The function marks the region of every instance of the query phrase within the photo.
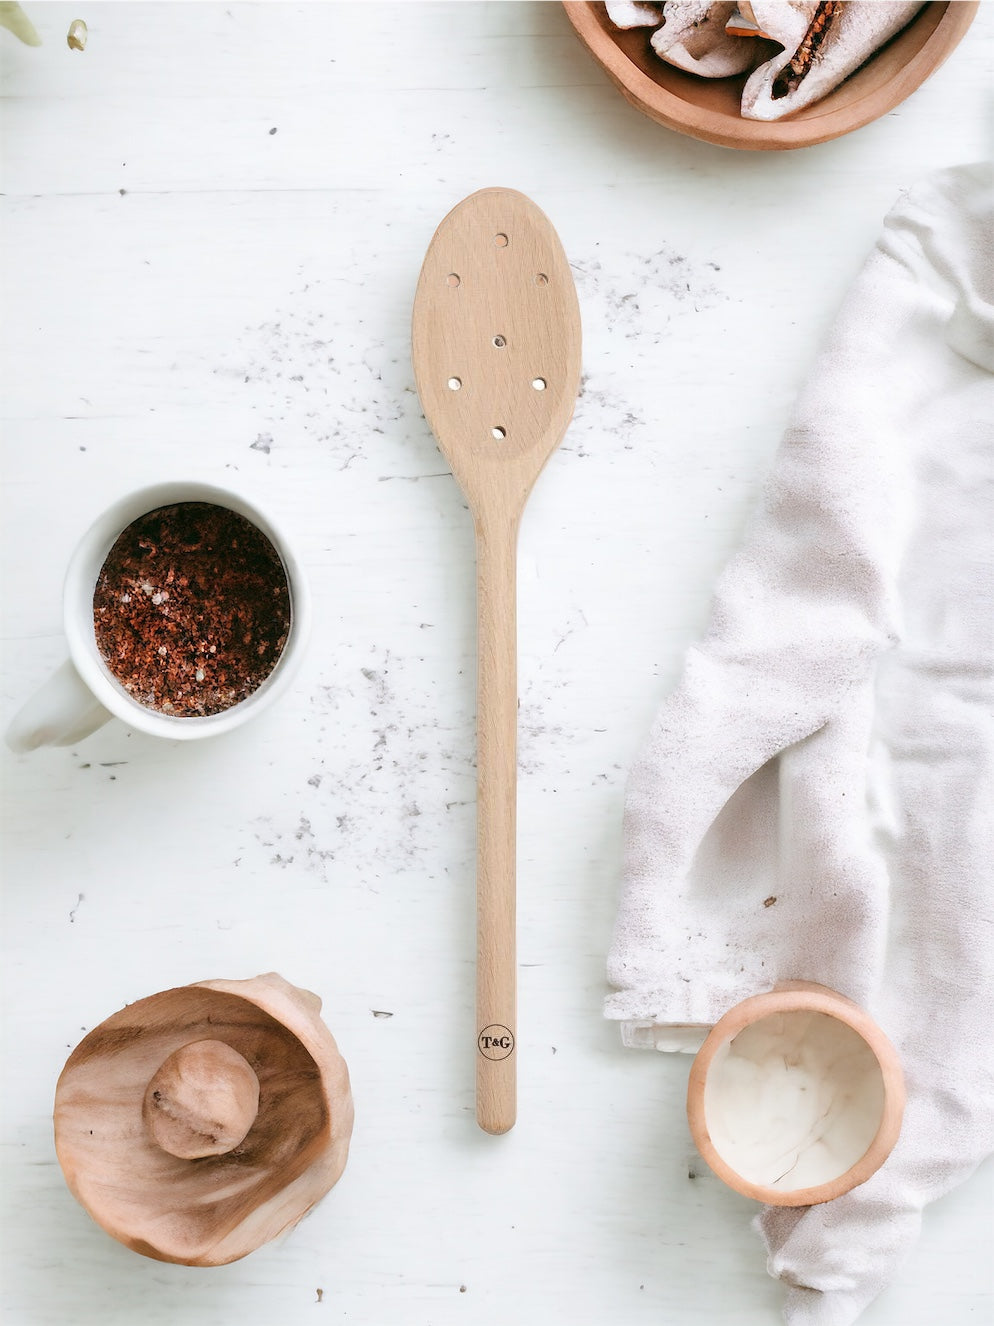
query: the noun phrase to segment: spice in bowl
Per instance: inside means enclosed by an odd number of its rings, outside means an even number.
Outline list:
[[[182,718],[208,716],[229,709],[255,692],[275,668],[289,635],[291,612],[288,578],[276,548],[258,527],[230,508],[204,502],[183,502],[155,509],[134,520],[116,539],[99,572],[93,598],[94,634],[98,650],[111,673],[137,703],[165,715]]]

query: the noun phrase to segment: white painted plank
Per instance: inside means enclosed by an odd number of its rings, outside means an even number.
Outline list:
[[[737,156],[667,134],[621,103],[552,4],[349,6],[31,4],[44,47],[0,44],[4,89],[4,529],[4,715],[60,660],[59,580],[85,524],[120,491],[181,472],[239,487],[292,527],[320,605],[311,651],[292,694],[254,724],[215,744],[177,748],[110,726],[76,749],[5,759],[8,916],[6,950],[8,1080],[5,1311],[17,1326],[306,1322],[315,1313],[378,1326],[678,1322],[771,1322],[781,1299],[747,1223],[752,1211],[694,1163],[681,1107],[687,1061],[625,1054],[598,1015],[618,870],[623,773],[706,610],[710,585],[740,534],[795,393],[835,307],[897,191],[926,169],[983,154],[993,10],[985,11],[956,57],[899,111],[847,140],[780,157]],[[554,219],[577,271],[585,324],[585,390],[570,434],[533,496],[521,542],[521,1124],[503,1142],[478,1136],[472,1124],[473,586],[469,519],[417,409],[408,354],[410,299],[427,240],[444,211],[472,188],[499,181],[530,191]],[[146,1262],[106,1239],[71,1202],[53,1160],[49,1120],[54,1080],[71,1044],[123,1002],[182,981],[273,969],[319,991],[352,1069],[359,1112],[354,1152],[342,1184],[289,1239],[225,1270],[200,1272]],[[902,1281],[865,1315],[868,1326],[967,1325],[990,1313],[985,1251],[992,1210],[988,1170],[937,1207]],[[64,48],[67,23],[82,13],[91,30],[85,54]]]

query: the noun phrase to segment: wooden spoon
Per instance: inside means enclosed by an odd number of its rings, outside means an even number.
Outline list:
[[[517,191],[495,188],[474,193],[447,215],[435,233],[421,271],[413,314],[413,363],[422,408],[443,453],[468,500],[476,530],[478,612],[477,1121],[489,1133],[505,1133],[515,1122],[516,1068],[515,841],[517,691],[516,678],[516,543],[521,514],[538,474],[562,438],[572,416],[580,378],[580,320],[575,289],[566,256],[551,223],[535,204]]]

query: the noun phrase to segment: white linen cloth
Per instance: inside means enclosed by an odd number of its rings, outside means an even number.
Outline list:
[[[796,408],[751,533],[719,581],[707,634],[688,654],[681,683],[661,708],[627,785],[622,898],[609,963],[608,1017],[621,1021],[627,1045],[696,1049],[706,1028],[739,1000],[792,978],[821,982],[864,1005],[895,1043],[906,1073],[908,1098],[901,1138],[882,1170],[855,1191],[820,1207],[766,1209],[757,1221],[769,1251],[769,1270],[788,1285],[784,1318],[793,1326],[848,1326],[887,1283],[916,1238],[923,1206],[966,1177],[994,1147],[994,975],[992,625],[994,621],[994,336],[991,171],[964,166],[931,176],[899,201],[837,319]]]

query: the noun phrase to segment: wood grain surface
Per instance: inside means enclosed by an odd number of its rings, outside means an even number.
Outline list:
[[[345,1167],[354,1118],[347,1068],[321,1016],[317,998],[272,974],[241,981],[209,981],[152,994],[111,1015],[85,1037],[68,1059],[57,1084],[54,1111],[56,1149],[62,1169],[73,1194],[100,1225],[129,1248],[160,1261],[214,1267],[239,1259],[294,1226],[335,1184]],[[207,1121],[231,1110],[223,1089],[233,1081],[231,1058],[238,1074],[255,1078],[254,1096],[232,1143],[207,1149],[176,1145],[176,1129],[164,1134],[153,1112],[152,1091],[173,1096],[168,1106],[175,1122],[178,1080],[168,1069],[193,1046],[210,1049],[213,1062],[199,1082],[207,1098],[196,1102]]]

